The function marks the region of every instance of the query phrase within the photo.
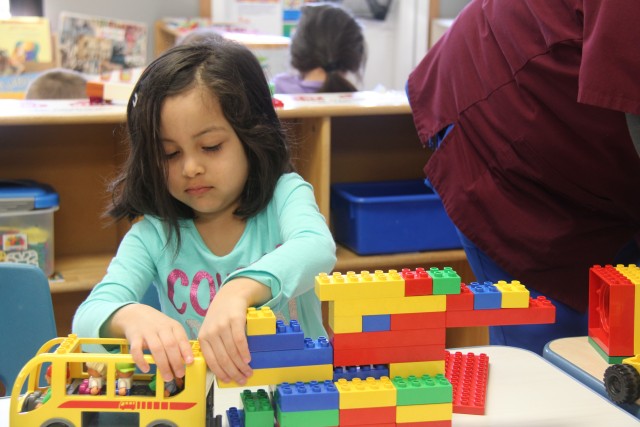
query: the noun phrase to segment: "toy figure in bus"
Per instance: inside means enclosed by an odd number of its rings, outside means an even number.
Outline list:
[[[121,396],[129,395],[132,385],[133,374],[135,370],[135,364],[131,363],[116,363],[116,376],[117,380],[116,389],[116,393]]]
[[[173,396],[181,392],[184,388],[184,377],[174,377],[172,380],[164,382],[164,396],[167,397]],[[158,376],[154,375],[152,380],[148,385],[149,389],[154,392],[156,391],[156,385],[157,377]]]
[[[91,395],[97,395],[101,393],[104,385],[104,377],[106,372],[106,368],[104,363],[100,362],[87,362],[86,365],[89,376],[87,389]]]

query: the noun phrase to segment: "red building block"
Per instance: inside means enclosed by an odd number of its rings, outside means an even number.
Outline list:
[[[412,296],[433,295],[433,282],[432,278],[424,268],[418,268],[414,271],[407,269],[402,269],[401,275],[405,281],[405,296]]]
[[[634,325],[635,285],[611,265],[602,266],[596,265],[589,270],[589,298],[588,321],[588,334],[608,356],[634,356]]]
[[[340,426],[359,426],[370,425],[389,424],[395,426],[396,414],[396,406],[391,406],[387,407],[365,408],[339,409]]]
[[[446,312],[442,311],[440,312],[410,313],[391,314],[391,330],[407,330],[429,328],[445,328],[446,324]]]
[[[466,284],[462,283],[461,286],[461,290],[460,294],[446,294],[446,305],[447,311],[466,310],[474,310],[474,295],[472,291],[468,288]]]
[[[344,366],[368,364],[384,364],[404,362],[418,362],[438,360],[444,360],[445,348],[444,344],[436,344],[438,345],[391,347],[364,348],[356,349],[334,349],[334,366]]]
[[[512,308],[481,310],[470,310],[446,311],[446,327],[486,326],[514,325],[521,324],[543,324],[555,322],[555,306],[543,296],[536,297],[536,299],[530,298],[529,303],[529,308]]]
[[[421,345],[445,344],[446,330],[444,327],[404,330],[352,333],[335,334],[330,338],[334,349],[351,349],[383,347],[403,347],[416,345],[418,343]]]
[[[463,355],[460,351],[453,354],[447,351],[445,359],[445,376],[451,382],[453,389],[453,412],[457,413],[477,415],[483,415],[485,412],[485,406],[489,364],[489,359],[487,355],[483,353],[477,355],[470,353]]]

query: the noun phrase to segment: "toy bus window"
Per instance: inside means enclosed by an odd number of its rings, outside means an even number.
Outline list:
[[[79,394],[100,395],[105,394],[106,389],[107,365],[102,362],[87,362],[83,365],[85,366],[84,374],[81,378],[74,380],[74,393]]]
[[[25,384],[30,383],[32,375],[35,379],[40,379],[40,371],[44,372],[45,383],[38,381],[34,391],[25,396],[22,406],[21,412],[27,412],[44,406],[50,399],[53,393],[57,393],[66,394],[70,378],[70,371],[65,363],[57,364],[55,367],[49,363],[44,363],[39,365],[34,365],[33,369],[25,379]],[[61,384],[54,376],[54,372],[59,369],[67,372]]]

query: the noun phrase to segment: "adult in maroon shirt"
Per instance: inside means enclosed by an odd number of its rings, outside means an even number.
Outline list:
[[[559,303],[557,325],[491,328],[492,343],[522,346],[540,352],[545,342],[562,336],[587,335],[588,271],[592,265],[613,263],[623,247],[631,260],[638,259],[637,238],[640,232],[640,159],[626,120],[640,116],[640,2],[631,0],[474,0],[462,11],[449,30],[409,76],[407,89],[418,133],[422,142],[435,150],[424,170],[461,235],[477,280],[495,280],[512,277]]]

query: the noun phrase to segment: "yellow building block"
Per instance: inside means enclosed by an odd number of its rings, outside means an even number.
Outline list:
[[[453,407],[452,403],[440,403],[438,404],[412,405],[408,406],[398,406],[396,409],[396,423],[423,422],[438,421],[451,420]]]
[[[328,322],[331,329],[334,333],[355,333],[362,332],[362,316],[329,316]]]
[[[372,274],[367,271],[362,271],[359,275],[352,271],[346,273],[346,275],[336,272],[331,275],[322,273],[316,277],[315,286],[315,291],[321,301],[331,301],[345,299],[380,298],[393,297],[403,297],[405,293],[405,282],[401,275],[395,270],[390,270],[387,274],[381,270],[377,270]]]
[[[247,335],[272,335],[276,333],[276,317],[270,307],[265,306],[257,310],[254,306],[247,309],[247,316],[246,325]]]
[[[634,301],[634,323],[633,327],[634,335],[634,354],[640,354],[640,267],[634,264],[627,265],[629,266],[620,265],[616,265],[616,270],[630,281],[635,286]]]
[[[299,381],[303,382],[333,380],[333,365],[328,364],[326,365],[317,365],[297,366],[276,368],[254,369],[252,376],[248,378],[246,384],[241,385],[233,381],[226,383],[216,380],[219,388],[228,388],[252,386],[264,386],[280,384],[284,382],[295,383]]]
[[[523,284],[516,280],[507,283],[506,281],[499,281],[493,285],[502,293],[502,299],[501,308],[528,308],[529,306],[530,293]]]
[[[389,364],[389,377],[394,378],[400,376],[405,378],[411,376],[421,377],[423,375],[427,375],[434,376],[445,373],[445,360],[439,360],[437,361],[411,362],[395,363]]]
[[[429,295],[425,296],[413,296],[397,298],[384,298],[349,300],[341,300],[329,302],[329,307],[333,307],[332,315],[339,316],[356,316],[386,314],[416,313],[431,312],[440,312],[446,310],[446,295]]]
[[[359,378],[355,378],[350,381],[343,379],[338,380],[335,384],[339,394],[339,409],[369,408],[396,406],[397,400],[397,393],[395,387],[389,378],[384,376],[379,379],[375,379],[370,377],[365,380]]]

